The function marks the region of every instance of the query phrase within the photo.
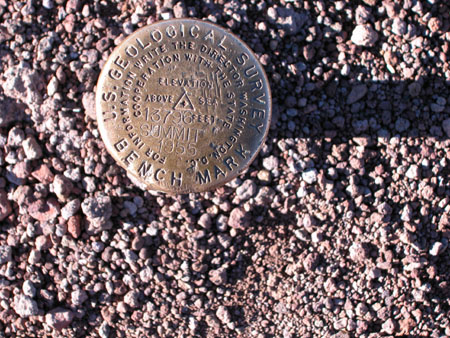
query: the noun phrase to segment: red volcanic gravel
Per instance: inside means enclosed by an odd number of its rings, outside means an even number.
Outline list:
[[[450,8],[447,1],[429,0],[298,1],[248,0],[138,0],[122,1],[78,0],[0,1],[0,337],[311,337],[450,336],[450,70],[449,66]],[[253,49],[266,71],[272,89],[273,117],[268,138],[259,155],[246,172],[225,186],[211,192],[174,196],[139,189],[107,153],[95,119],[95,85],[101,69],[113,49],[128,35],[151,22],[172,18],[191,17],[211,21],[235,33]]]

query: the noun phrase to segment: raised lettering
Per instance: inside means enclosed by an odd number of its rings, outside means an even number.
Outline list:
[[[146,178],[152,174],[153,168],[152,164],[144,160],[141,164],[138,170],[139,175]]]
[[[134,45],[130,45],[125,49],[125,53],[130,57],[134,57],[133,58],[138,56],[139,52],[139,51]]]
[[[166,173],[166,171],[162,168],[158,168],[155,172],[155,173],[154,177],[156,182],[164,181],[164,176]],[[161,177],[160,175],[161,173]]]
[[[235,149],[235,153],[239,155],[242,159],[246,159],[248,153],[249,155],[250,151],[243,148],[242,144],[238,144],[237,148]]]
[[[120,152],[128,147],[128,141],[126,139],[122,139],[118,141],[114,146],[117,151]]]
[[[236,167],[238,166],[233,157],[231,156],[227,156],[229,157],[224,158],[223,162],[230,172],[231,171],[233,170],[233,166]]]
[[[122,159],[128,167],[133,162],[140,157],[138,153],[133,150],[130,153]]]
[[[215,179],[217,180],[220,175],[223,175],[225,178],[225,173],[221,168],[216,165],[214,165],[214,171]]]
[[[121,58],[120,56],[117,56],[116,60],[115,58],[114,64],[116,64],[116,65],[124,70],[129,66],[130,62]]]
[[[182,173],[175,174],[177,173],[173,172],[172,171],[171,178],[171,185],[174,186],[176,185],[181,186],[182,184]]]
[[[197,172],[197,174],[196,179],[199,184],[205,184],[211,182],[211,179],[209,169],[205,168],[203,175],[201,172]]]
[[[260,109],[254,108],[251,110],[251,114],[252,118],[264,118],[265,116],[265,111]]]
[[[119,80],[122,76],[122,72],[116,69],[110,69],[108,74],[109,74],[110,77],[115,80]]]
[[[263,123],[257,124],[259,125],[251,124],[250,122],[249,126],[255,129],[258,133],[262,133],[262,132],[261,128],[263,127]]]

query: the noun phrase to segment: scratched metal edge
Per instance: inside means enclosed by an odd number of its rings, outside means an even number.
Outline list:
[[[151,190],[162,192],[173,195],[205,192],[214,190],[224,185],[232,180],[248,169],[251,164],[257,157],[263,145],[267,138],[272,120],[272,95],[269,81],[264,68],[251,48],[238,36],[228,29],[209,21],[189,18],[176,18],[178,19],[161,20],[149,25],[140,28],[129,35],[117,46],[111,52],[102,68],[97,82],[95,102],[97,122],[101,138],[108,152],[120,167],[124,169],[125,171]],[[129,41],[137,33],[150,27],[157,27],[165,23],[169,24],[174,22],[185,22],[200,23],[208,25],[220,30],[228,33],[241,44],[244,49],[248,51],[262,71],[263,77],[267,85],[268,103],[268,110],[267,127],[261,139],[260,143],[249,159],[246,165],[231,173],[225,181],[214,184],[207,185],[203,187],[197,185],[196,189],[181,189],[177,191],[166,189],[160,186],[156,186],[147,182],[143,181],[134,174],[123,165],[110,144],[104,140],[108,140],[103,122],[101,118],[100,88],[101,88],[106,78],[105,74],[108,67],[113,61],[111,55],[118,51],[121,46]]]

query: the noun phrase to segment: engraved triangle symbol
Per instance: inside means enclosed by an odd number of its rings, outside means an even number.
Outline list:
[[[185,90],[173,107],[173,109],[178,110],[194,110],[194,107],[186,91]]]

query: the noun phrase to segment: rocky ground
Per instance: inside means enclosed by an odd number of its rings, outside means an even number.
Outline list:
[[[450,7],[446,1],[433,0],[293,1],[251,0],[211,1],[132,0],[124,1],[74,0],[0,1],[0,337],[307,337],[450,336],[450,208],[449,163],[450,159],[449,50]],[[214,192],[177,196],[146,192],[136,188],[109,156],[99,136],[93,103],[96,80],[103,64],[115,46],[136,29],[160,19],[189,16],[212,21],[235,32],[256,52],[272,83],[274,116],[268,139],[260,155],[245,174]]]

